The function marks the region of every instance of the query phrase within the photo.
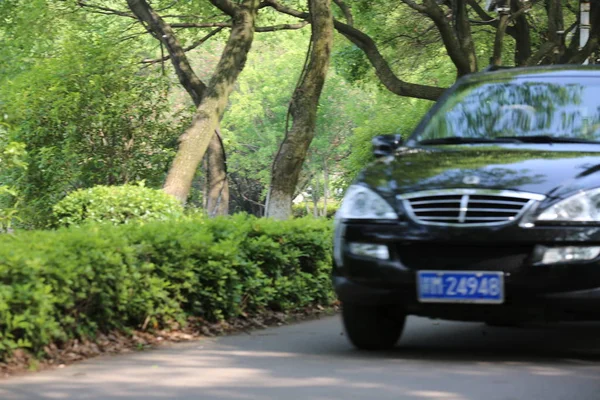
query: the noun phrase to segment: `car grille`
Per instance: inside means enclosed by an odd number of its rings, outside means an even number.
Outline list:
[[[407,194],[399,196],[409,216],[414,220],[422,224],[448,226],[483,226],[507,224],[520,218],[529,207],[537,200],[542,200],[545,196],[521,192],[458,189],[452,190],[429,191]]]
[[[421,269],[438,270],[462,270],[515,272],[527,264],[527,260],[533,251],[533,246],[528,245],[518,246],[503,245],[485,246],[476,246],[464,244],[433,243],[422,244],[404,244],[396,246],[396,250],[402,264],[411,269],[417,270]]]

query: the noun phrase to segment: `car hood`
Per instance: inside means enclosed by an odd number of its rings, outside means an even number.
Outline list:
[[[476,188],[520,191],[541,194],[551,197],[561,197],[577,191],[600,186],[600,145],[592,144],[557,144],[511,145],[477,145],[443,146],[416,148],[402,148],[395,157],[386,157],[378,160],[364,170],[358,180],[387,196],[418,191],[455,188]]]

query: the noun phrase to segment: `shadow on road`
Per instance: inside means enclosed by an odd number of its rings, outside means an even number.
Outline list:
[[[468,361],[479,360],[483,357],[495,361],[529,360],[536,359],[545,360],[578,359],[592,361],[600,361],[600,322],[572,323],[527,324],[516,327],[493,327],[480,323],[465,323],[445,321],[436,321],[422,318],[410,317],[403,335],[396,348],[390,351],[374,352],[357,351],[348,344],[340,320],[329,326],[329,332],[318,330],[297,331],[298,336],[292,343],[265,339],[275,336],[275,332],[270,330],[255,332],[254,337],[265,337],[264,341],[257,342],[267,350],[289,352],[300,354],[334,357],[373,358],[404,358],[418,360]],[[332,335],[332,327],[336,329],[336,336]],[[295,327],[288,327],[289,331],[294,332]]]
[[[490,361],[505,361],[543,359],[578,359],[592,361],[600,361],[600,323],[572,323],[528,324],[516,327],[492,327],[477,323],[428,322],[432,326],[427,330],[427,320],[420,320],[416,329],[408,328],[398,347],[385,355],[389,357],[397,357],[436,360],[477,360],[483,358]]]
[[[76,399],[133,399],[226,400],[298,399],[457,400],[503,400],[532,399],[557,400],[565,399],[597,400],[600,389],[600,323],[532,325],[520,328],[493,328],[474,323],[436,322],[419,318],[410,318],[402,341],[394,350],[376,353],[359,352],[351,348],[343,334],[338,317],[278,328],[172,346],[126,356],[103,357],[68,368],[16,379],[12,382],[0,383],[0,396],[3,400]]]

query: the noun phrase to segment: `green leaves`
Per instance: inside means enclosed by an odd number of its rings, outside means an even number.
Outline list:
[[[85,222],[106,222],[114,225],[128,223],[134,221],[145,221],[174,219],[183,216],[183,206],[173,197],[160,190],[152,189],[139,185],[125,185],[123,186],[99,186],[89,189],[75,191],[71,193],[53,207],[53,215],[58,226],[64,226],[79,225]]]
[[[5,232],[12,228],[13,224],[19,221],[20,204],[22,199],[18,189],[18,184],[21,179],[20,176],[27,170],[28,164],[26,160],[27,154],[24,143],[10,142],[2,147],[2,139],[0,136],[0,164],[5,172],[13,176],[6,176],[3,180],[3,184],[0,184],[0,233]]]
[[[51,343],[59,344],[69,339],[94,337],[97,333],[115,330],[168,328],[175,323],[184,324],[188,316],[196,316],[211,321],[256,314],[266,309],[286,311],[300,309],[309,305],[329,305],[334,298],[330,279],[331,261],[331,223],[323,220],[305,219],[278,221],[238,215],[228,218],[203,219],[196,217],[174,220],[115,226],[109,225],[90,225],[51,232],[25,232],[4,238],[0,245],[0,361],[6,358],[13,349],[25,348],[42,357],[44,347]]]
[[[9,142],[4,148],[2,155],[0,155],[0,163],[4,165],[5,168],[15,168],[23,170],[27,168],[27,162],[25,161],[27,154],[26,147],[24,143],[14,142]]]
[[[23,214],[25,227],[45,227],[53,205],[74,189],[91,187],[97,185],[114,185],[145,180],[150,187],[160,187],[175,147],[174,139],[180,134],[182,123],[165,95],[169,88],[167,79],[150,70],[141,71],[134,54],[130,55],[130,43],[122,43],[115,39],[120,33],[119,26],[105,25],[99,33],[78,19],[82,14],[64,14],[72,16],[63,35],[52,39],[53,46],[51,56],[34,46],[35,62],[22,64],[22,68],[13,69],[10,74],[0,75],[0,117],[4,123],[0,128],[0,149],[4,141],[24,143],[28,156],[28,170],[15,173],[0,162],[0,183],[11,179],[23,198]],[[18,65],[22,60],[13,53],[11,61]]]

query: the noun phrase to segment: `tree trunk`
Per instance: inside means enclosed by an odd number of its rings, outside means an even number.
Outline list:
[[[378,49],[376,44],[372,38],[363,32],[339,21],[334,20],[334,25],[335,29],[362,50],[374,68],[377,75],[382,84],[390,91],[400,96],[412,97],[429,100],[437,101],[444,92],[445,88],[426,85],[416,84],[406,82],[398,78]],[[263,4],[267,4],[282,13],[301,19],[309,19],[311,14],[299,11],[281,4],[276,0],[263,0]]]
[[[502,53],[504,42],[504,38],[507,26],[509,21],[510,15],[509,13],[502,13],[500,16],[499,25],[496,31],[492,60],[491,61],[491,65],[498,66],[502,65]]]
[[[471,25],[468,17],[467,6],[467,0],[456,0],[456,30],[458,39],[463,52],[468,60],[470,71],[475,73],[478,69],[478,66],[476,52],[471,30]]]
[[[259,0],[244,0],[241,5],[233,8],[233,22],[229,38],[213,76],[210,81],[191,125],[179,139],[179,148],[165,181],[164,191],[174,196],[182,203],[186,202],[196,170],[206,151],[222,116],[228,100],[238,76],[243,69],[249,51],[253,40],[255,21]]]
[[[581,49],[569,59],[569,63],[581,64],[591,56],[593,52],[600,50],[600,4],[597,2],[592,2],[591,5],[590,19],[591,27],[589,38],[585,46]],[[579,41],[579,37],[575,40]]]
[[[266,216],[278,219],[288,219],[291,215],[291,208],[293,197],[307,152],[315,133],[317,107],[328,69],[333,39],[333,21],[330,5],[330,0],[309,0],[309,8],[312,20],[312,31],[310,59],[307,69],[300,84],[296,89],[292,97],[290,112],[293,122],[290,131],[286,134],[273,163],[271,182],[266,210]]]
[[[171,61],[181,85],[188,93],[197,107],[200,105],[207,89],[206,85],[202,82],[194,72],[183,48],[175,35],[172,27],[159,16],[145,0],[127,0],[128,6],[137,18],[149,29],[150,33],[166,47]],[[205,182],[206,187],[204,200],[207,205],[221,204],[219,207],[208,209],[209,215],[224,215],[228,214],[229,192],[225,161],[225,149],[217,136],[213,135],[208,149],[207,156],[210,161],[207,166],[207,176]]]
[[[317,218],[319,215],[319,210],[318,203],[319,197],[318,195],[319,191],[319,187],[318,176],[314,181],[312,193],[313,209],[313,217]]]
[[[563,36],[564,28],[563,6],[561,0],[549,0],[546,2],[548,21],[548,35],[549,41],[555,43],[555,49],[546,59],[546,64],[554,64],[559,60],[560,54],[564,52],[564,40]]]
[[[326,158],[324,161],[323,168],[323,176],[324,180],[323,187],[323,210],[322,215],[323,217],[327,217],[327,210],[329,194],[329,170]]]
[[[435,0],[423,0],[423,6],[416,5],[415,9],[415,2],[402,0],[407,4],[418,11],[429,16],[436,26],[441,36],[442,41],[450,58],[456,66],[458,77],[477,71],[472,69],[476,66],[476,60],[471,60],[470,54],[466,53],[462,43],[457,37],[448,20],[444,11]],[[466,23],[467,19],[463,17],[462,21]],[[463,32],[465,37],[467,37],[466,32]]]
[[[209,216],[223,215],[227,215],[229,211],[229,188],[227,178],[227,172],[225,168],[226,164],[224,148],[218,131],[210,141],[207,153],[207,161],[206,198],[205,207]]]
[[[514,37],[516,42],[514,62],[516,66],[524,66],[532,54],[531,45],[531,36],[529,23],[525,13],[523,13],[516,18],[514,27],[515,33]],[[520,0],[513,0],[511,3],[511,11],[513,14],[525,6]]]

